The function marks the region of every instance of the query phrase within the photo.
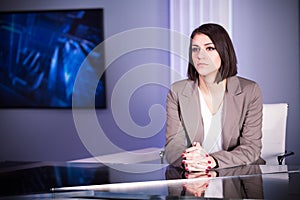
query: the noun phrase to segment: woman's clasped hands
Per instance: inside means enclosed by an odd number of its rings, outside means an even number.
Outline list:
[[[216,162],[213,157],[208,154],[201,146],[199,142],[194,142],[192,147],[189,148],[185,150],[182,154],[182,159],[183,157],[182,163],[184,167],[185,170],[191,172],[204,172],[208,173],[210,169],[214,168],[216,166]]]
[[[188,182],[184,184],[183,185],[183,190],[185,195],[192,195],[197,197],[201,197],[204,196],[206,189],[208,188],[210,179],[207,178],[212,177],[216,177],[216,172],[214,171],[210,171],[209,173],[201,172],[186,172],[185,176],[187,180],[188,179],[199,179],[196,181]]]

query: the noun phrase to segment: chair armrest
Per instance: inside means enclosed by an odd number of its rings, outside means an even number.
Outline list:
[[[164,160],[165,152],[166,151],[162,150],[159,152],[159,155],[161,159],[161,164],[164,164]]]
[[[284,151],[286,152],[282,155],[277,156],[277,158],[279,165],[282,165],[283,160],[287,157],[296,154],[292,151]]]

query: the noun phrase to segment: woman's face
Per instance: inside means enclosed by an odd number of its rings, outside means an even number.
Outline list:
[[[204,77],[209,76],[211,76],[215,78],[218,72],[218,70],[221,66],[221,60],[220,56],[215,47],[215,46],[211,40],[207,35],[201,34],[196,34],[192,40],[192,58],[194,65],[195,68],[199,75]]]

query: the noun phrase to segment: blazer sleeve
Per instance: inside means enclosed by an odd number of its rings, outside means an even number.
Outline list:
[[[262,95],[258,85],[255,83],[248,86],[251,88],[247,88],[247,93],[245,96],[245,115],[240,128],[240,134],[238,142],[239,143],[234,146],[229,147],[230,149],[220,151],[210,154],[217,160],[219,168],[233,167],[233,166],[250,164],[258,161],[259,160],[263,161],[260,157],[262,146],[262,141],[261,143],[262,135]]]
[[[166,159],[168,163],[173,165],[174,166],[181,166],[181,162],[182,160],[181,155],[184,151],[186,149],[186,145],[187,145],[184,127],[181,120],[180,108],[179,105],[178,96],[176,92],[171,89],[170,90],[167,96],[166,105],[166,114],[167,112],[166,121],[166,134],[165,153]]]

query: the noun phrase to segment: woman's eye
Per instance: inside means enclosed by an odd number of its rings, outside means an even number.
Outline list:
[[[194,52],[195,53],[200,51],[200,48],[198,48],[194,47],[193,49],[192,47],[192,52]]]
[[[215,48],[213,47],[207,47],[206,50],[211,51],[215,50]]]

